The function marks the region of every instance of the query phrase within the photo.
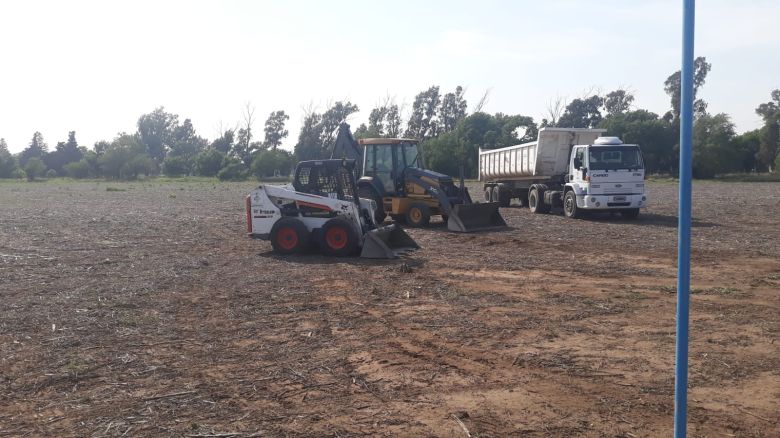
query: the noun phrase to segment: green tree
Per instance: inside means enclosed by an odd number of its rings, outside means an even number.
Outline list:
[[[319,127],[320,143],[325,155],[328,156],[334,144],[338,126],[347,119],[350,115],[359,111],[359,107],[348,101],[344,102],[338,101],[322,114]]]
[[[234,138],[235,134],[234,130],[224,130],[221,135],[221,136],[214,140],[211,145],[211,148],[219,152],[224,155],[228,155],[231,153],[234,146]]]
[[[16,159],[10,152],[6,141],[4,138],[0,138],[0,178],[11,178],[14,172],[18,167]]]
[[[180,125],[175,127],[173,131],[169,154],[174,157],[181,157],[188,161],[194,158],[201,150],[205,149],[209,142],[197,135],[190,119],[188,118]]]
[[[195,169],[198,175],[212,177],[216,176],[219,171],[222,167],[222,164],[225,158],[224,154],[218,150],[212,148],[205,150],[198,154],[195,160]]]
[[[759,105],[755,112],[762,117],[764,121],[764,125],[760,131],[760,142],[758,154],[758,165],[761,170],[766,170],[773,171],[772,166],[775,162],[780,150],[780,89],[776,89],[771,92],[772,101]]]
[[[36,156],[33,156],[28,159],[24,167],[28,181],[33,181],[45,174],[47,169],[41,158]]]
[[[730,120],[729,116],[723,113],[714,115],[703,115],[698,117],[694,125],[693,145],[693,177],[698,178],[711,178],[718,174],[735,170],[736,156],[732,143],[735,136],[734,125]]]
[[[264,144],[266,148],[269,148],[275,150],[282,145],[282,140],[288,136],[289,132],[285,127],[285,123],[290,117],[282,110],[278,110],[271,113],[266,121],[264,130],[265,136]]]
[[[608,116],[613,116],[625,113],[629,111],[632,104],[635,99],[633,95],[622,89],[617,89],[607,94],[603,100],[603,104]]]
[[[75,136],[75,131],[70,131],[68,135],[68,142],[58,142],[54,150],[43,157],[44,163],[58,174],[65,174],[64,166],[69,163],[81,160],[83,154],[79,147],[78,143]]]
[[[670,96],[672,109],[663,117],[667,120],[672,122],[676,125],[679,125],[679,116],[681,96],[681,72],[678,70],[668,77],[664,83],[664,90]],[[711,69],[711,64],[706,62],[706,57],[697,57],[694,62],[694,113],[697,117],[706,113],[707,103],[700,99],[696,99],[698,92],[705,82],[707,75]]]
[[[314,111],[309,110],[305,116],[303,122],[294,151],[295,158],[299,161],[324,158],[330,156],[330,152],[334,144],[338,126],[352,114],[359,110],[357,106],[348,101],[344,102],[339,101],[332,105],[328,110],[321,114]]]
[[[92,168],[90,164],[85,158],[77,162],[73,162],[69,163],[64,166],[64,170],[66,175],[72,178],[79,179],[89,178],[92,174]]]
[[[294,148],[294,153],[298,161],[324,158],[326,155],[322,147],[320,133],[320,124],[322,116],[315,112],[310,112],[304,116],[300,132],[299,133],[298,140]]]
[[[490,149],[508,146],[520,143],[521,139],[517,137],[519,127],[525,129],[523,139],[536,137],[537,127],[530,117],[517,115],[510,116],[499,113],[494,116],[479,112],[468,116],[457,123],[454,130],[425,141],[422,146],[424,151],[427,165],[432,169],[450,175],[459,175],[460,166],[463,166],[467,176],[475,176],[477,171],[478,148]]]
[[[138,134],[134,135],[122,133],[118,135],[108,148],[98,159],[99,168],[104,177],[114,179],[135,179],[140,175],[151,175],[157,172],[157,166],[155,161],[149,156],[145,145],[141,143],[140,139]]]
[[[19,156],[19,165],[26,168],[27,161],[31,158],[37,158],[42,159],[48,151],[48,146],[44,141],[41,133],[36,131],[33,136],[31,141],[27,148],[22,151]]]
[[[758,163],[757,158],[760,146],[760,130],[756,129],[736,136],[733,140],[733,147],[736,158],[735,166],[735,170],[743,172],[751,172],[757,170]]]
[[[178,115],[166,112],[162,106],[149,113],[142,115],[138,120],[137,125],[140,142],[144,145],[149,156],[154,159],[157,163],[162,163],[171,144],[173,139],[173,134],[178,126]]]
[[[436,119],[439,109],[441,99],[439,86],[431,86],[430,88],[416,95],[412,108],[412,112],[407,123],[407,128],[404,136],[421,140],[433,138],[438,134],[438,123]]]
[[[373,108],[369,116],[368,125],[362,124],[357,129],[354,134],[355,138],[377,138],[386,137],[393,138],[398,137],[401,133],[401,123],[400,112],[398,107],[389,96],[384,102]]]
[[[223,181],[241,181],[246,179],[248,170],[246,165],[240,160],[231,157],[227,157],[223,165],[222,169],[218,172],[217,177]]]
[[[453,131],[457,123],[466,117],[467,109],[467,101],[463,98],[464,92],[462,86],[457,86],[455,92],[445,94],[441,100],[438,117],[440,130],[445,133]]]
[[[593,96],[581,99],[574,99],[567,105],[563,114],[557,122],[555,126],[570,128],[593,128],[597,126],[602,119],[600,109],[603,104],[603,98],[594,94]]]
[[[286,176],[290,174],[294,163],[294,159],[291,153],[281,149],[271,150],[265,150],[257,154],[252,163],[251,172],[259,179],[266,177],[281,176]]]
[[[169,177],[177,177],[189,175],[191,168],[190,160],[182,156],[173,156],[169,155],[164,159],[162,169],[163,174]]]
[[[111,143],[104,140],[103,140],[96,142],[93,147],[94,152],[99,156],[101,155],[110,147]]]
[[[361,123],[358,127],[354,132],[353,135],[355,139],[358,139],[373,138],[372,132],[370,131],[365,123]]]

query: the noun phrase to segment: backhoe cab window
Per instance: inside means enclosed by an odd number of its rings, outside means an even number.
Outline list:
[[[589,161],[588,166],[589,170],[600,170],[639,169],[643,168],[641,153],[637,147],[600,147],[591,147],[589,151]]]
[[[413,167],[422,168],[422,165],[418,156],[419,153],[417,144],[411,143],[401,143],[401,148],[403,152],[404,159],[404,163],[403,167]]]

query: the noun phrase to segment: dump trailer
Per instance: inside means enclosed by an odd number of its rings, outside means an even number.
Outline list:
[[[553,207],[562,207],[565,217],[578,218],[584,211],[616,211],[626,218],[636,218],[641,208],[647,205],[644,180],[645,172],[640,146],[635,144],[624,144],[618,137],[603,137],[604,129],[550,128],[540,129],[537,141],[491,150],[479,150],[479,179],[483,184],[485,200],[509,207],[512,198],[517,198],[521,205],[527,205],[532,213],[549,213]]]
[[[428,226],[431,216],[440,215],[450,231],[463,232],[482,231],[505,228],[506,224],[499,211],[498,203],[492,202],[477,203],[473,201],[461,178],[459,187],[452,177],[425,168],[419,143],[416,139],[400,138],[371,138],[354,140],[348,124],[341,123],[332,154],[333,158],[344,157],[354,159],[358,162],[356,169],[358,190],[361,197],[375,200],[378,207],[375,213],[375,222],[382,223],[388,215],[413,227]]]
[[[359,198],[354,177],[355,160],[314,160],[298,162],[293,183],[286,185],[260,185],[246,197],[247,232],[250,237],[271,241],[274,252],[281,254],[292,254],[306,251],[313,247],[319,247],[322,253],[332,256],[348,256],[358,254],[366,258],[393,258],[419,248],[416,242],[396,224],[378,226],[373,219],[374,211],[377,207],[373,200]]]

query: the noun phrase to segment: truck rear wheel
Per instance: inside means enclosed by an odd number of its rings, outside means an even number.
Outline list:
[[[575,192],[572,189],[566,192],[564,197],[563,206],[564,214],[567,218],[571,218],[575,219],[580,217],[581,213],[577,205]]]
[[[412,227],[426,227],[429,223],[431,214],[430,209],[427,204],[421,203],[412,203],[407,212],[405,218],[408,225]]]
[[[275,223],[272,228],[269,235],[274,252],[281,254],[292,254],[302,252],[309,244],[310,235],[309,231],[303,223],[297,219],[288,217],[284,217]]]
[[[348,256],[356,253],[359,245],[358,236],[353,226],[347,221],[341,218],[332,218],[323,225],[319,244],[323,254],[331,256]]]
[[[539,214],[548,213],[550,210],[550,206],[544,202],[544,191],[534,187],[529,191],[528,198],[528,204],[529,208],[532,213]]]

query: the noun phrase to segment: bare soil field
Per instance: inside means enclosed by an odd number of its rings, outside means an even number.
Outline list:
[[[2,183],[0,192],[0,436],[268,436],[629,437],[672,435],[676,259],[676,184],[648,183],[652,204],[635,222],[605,215],[571,221],[560,214],[534,215],[516,206],[501,210],[511,229],[494,233],[454,234],[441,227],[408,230],[423,248],[401,260],[328,259],[318,255],[275,257],[269,243],[246,238],[242,197],[254,183],[152,182],[127,183]],[[689,409],[689,434],[695,437],[780,437],[780,183],[695,182]]]

